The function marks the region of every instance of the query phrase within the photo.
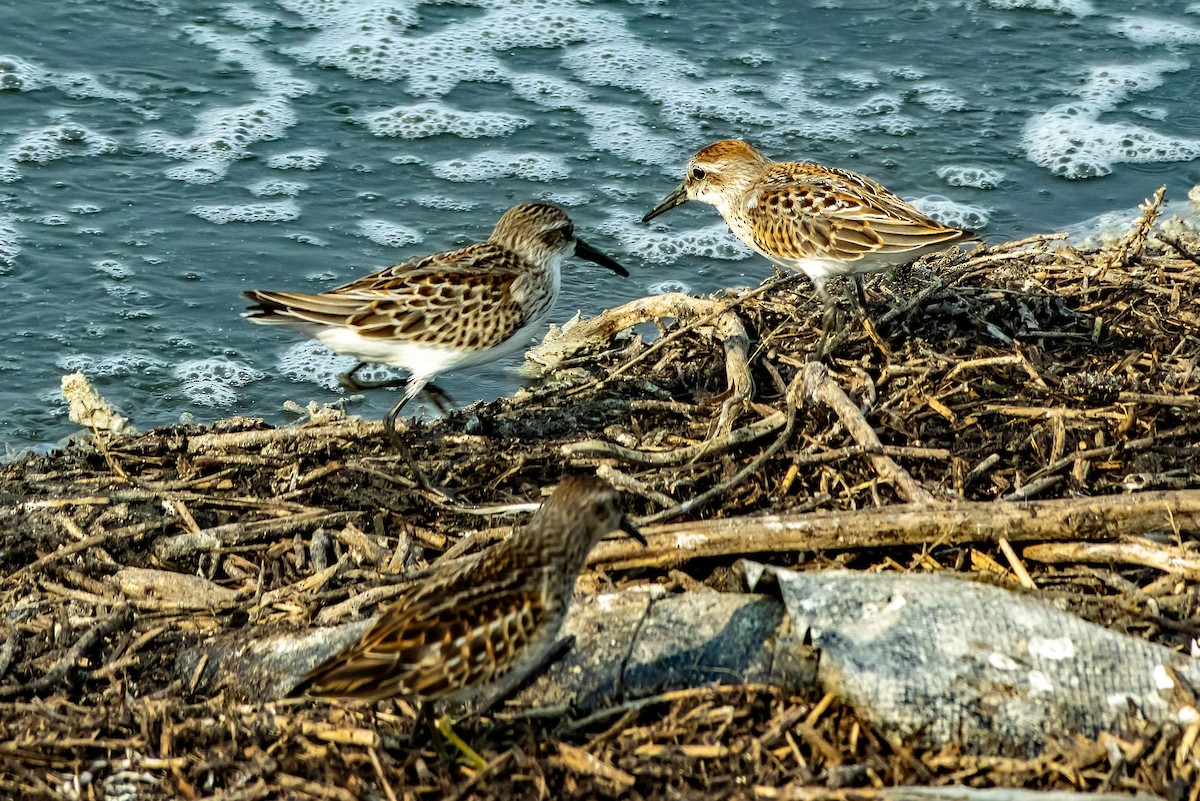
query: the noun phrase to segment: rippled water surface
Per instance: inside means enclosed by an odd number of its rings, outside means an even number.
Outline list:
[[[566,206],[582,236],[631,268],[628,280],[573,260],[554,318],[561,321],[669,286],[703,292],[760,281],[771,268],[731,238],[713,208],[692,204],[646,227],[636,220],[678,181],[689,153],[718,138],[744,136],[774,158],[810,159],[867,173],[935,215],[998,239],[1067,226],[1109,211],[1130,209],[1165,182],[1176,203],[1200,180],[1200,115],[1194,105],[1200,78],[1200,3],[1062,0],[758,3],[752,15],[723,0],[676,2],[352,2],[289,0],[221,3],[113,0],[3,5],[0,17],[0,440],[10,449],[47,446],[71,431],[58,390],[61,374],[80,369],[140,427],[241,413],[284,421],[283,399],[331,401],[339,397],[335,375],[351,363],[293,335],[243,322],[240,291],[252,287],[318,291],[395,262],[484,238],[502,210],[534,197]],[[461,403],[511,392],[520,382],[515,358],[438,381]],[[381,415],[397,396],[377,391],[352,410]]]

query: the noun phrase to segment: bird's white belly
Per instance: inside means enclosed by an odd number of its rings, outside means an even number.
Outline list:
[[[955,243],[939,243],[900,252],[878,253],[867,253],[858,258],[850,260],[811,257],[800,259],[788,259],[759,251],[766,257],[781,266],[802,272],[815,281],[823,280],[831,277],[868,274],[911,263],[927,254],[948,250]]]
[[[865,274],[885,269],[893,265],[905,263],[911,259],[905,257],[888,259],[873,258],[869,256],[851,261],[845,261],[833,259],[806,258],[802,259],[790,259],[763,254],[772,261],[786,268],[802,272],[812,280],[821,280],[831,277],[848,275]]]
[[[352,329],[344,326],[326,328],[314,334],[321,343],[335,352],[353,357],[363,362],[383,364],[404,369],[414,376],[430,376],[499,359],[518,351],[528,344],[540,320],[521,328],[511,337],[491,348],[479,349],[461,349],[426,343],[362,336]]]

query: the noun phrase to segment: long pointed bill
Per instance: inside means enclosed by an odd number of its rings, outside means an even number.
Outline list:
[[[688,202],[689,198],[687,197],[685,184],[681,182],[678,187],[668,195],[648,213],[641,220],[642,223],[646,223],[658,216],[676,207]]]
[[[580,258],[587,260],[607,268],[624,277],[628,277],[629,273],[624,267],[607,256],[591,247],[581,240],[576,240],[575,255]]]
[[[646,546],[647,542],[642,534],[627,517],[622,516],[619,529],[633,539]]]

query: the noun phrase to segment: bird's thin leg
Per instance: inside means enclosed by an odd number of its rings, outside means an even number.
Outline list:
[[[826,288],[826,281],[824,277],[810,276],[815,290],[823,305],[821,334],[816,347],[815,353],[818,360],[824,359],[828,354],[827,347],[830,334],[836,326],[837,316],[837,307],[836,303]]]
[[[426,378],[413,375],[409,378],[406,389],[401,399],[387,414],[384,418],[384,430],[392,444],[400,451],[415,479],[423,489],[437,492],[419,466],[411,450],[403,440],[397,428],[397,419],[400,413],[409,401],[423,390],[427,382]]]
[[[867,302],[865,292],[864,280],[863,276],[859,274],[853,275],[854,287],[854,293],[853,300],[856,301],[857,307],[865,316],[867,307]]]
[[[477,772],[485,769],[488,763],[459,736],[453,729],[453,721],[448,713],[444,713],[437,721],[437,731],[445,741],[451,744],[461,753],[466,764],[473,768]]]
[[[361,381],[354,376],[369,363],[360,361],[353,369],[338,376],[339,384],[345,389],[352,392],[374,389],[395,387],[407,383],[407,379],[389,379],[381,381]]]
[[[821,334],[815,350],[817,360],[823,360],[829,355],[827,349],[831,332],[836,328],[837,312],[836,304],[830,302],[826,302],[823,308]]]
[[[890,349],[877,332],[867,308],[863,277],[857,274],[853,276],[854,282],[854,291],[848,294],[857,314],[861,317],[863,329],[874,344],[886,357],[891,355]]]
[[[447,415],[455,405],[453,399],[443,390],[439,387],[431,383],[427,383],[424,388],[424,392],[427,399],[434,404],[442,415]]]
[[[417,395],[428,389],[428,378],[415,376],[410,377],[403,397],[387,414],[384,419],[384,427],[386,435],[405,461],[414,479],[422,489],[448,500],[452,497],[448,491],[435,486],[422,471],[411,450],[403,440],[397,427],[398,416],[408,402]]]
[[[433,713],[433,703],[428,701],[421,704],[418,715],[419,725],[425,728],[438,759],[442,761],[449,761],[451,757],[446,748],[446,742],[439,730],[439,721]],[[417,746],[417,734],[418,728],[413,729],[413,747]]]
[[[396,425],[397,418],[406,405],[415,397],[423,391],[427,383],[425,376],[411,375],[406,382],[406,389],[401,398],[392,408],[384,418],[385,431],[394,444],[402,448],[404,444],[399,435]]]
[[[349,391],[358,391],[363,388],[355,377],[356,373],[363,368],[367,366],[366,362],[360,361],[354,368],[349,371],[338,376],[338,381],[341,386]]]

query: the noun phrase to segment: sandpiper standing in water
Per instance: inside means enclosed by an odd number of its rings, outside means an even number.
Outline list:
[[[604,481],[592,476],[565,478],[526,526],[514,532],[510,538],[473,558],[437,564],[402,594],[355,644],[312,670],[291,694],[318,697],[380,699],[399,696],[418,701],[456,703],[478,699],[481,711],[511,691],[544,661],[554,646],[573,593],[574,583],[596,541],[617,529],[645,544],[644,538],[621,511],[618,493]],[[444,713],[437,723],[439,731],[478,769],[486,763],[453,732],[449,716]]]
[[[704,147],[688,163],[684,181],[641,219],[644,223],[692,199],[714,205],[737,237],[749,247],[781,267],[806,273],[825,306],[820,352],[834,320],[835,304],[824,285],[832,276],[854,276],[858,301],[862,301],[861,275],[912,262],[925,254],[947,249],[952,244],[977,239],[974,233],[942,224],[926,216],[875,181],[857,173],[804,162],[773,162],[742,140],[723,140]]]
[[[571,219],[559,207],[544,203],[525,203],[506,210],[485,242],[400,263],[324,293],[310,294],[254,290],[243,294],[257,304],[241,315],[258,324],[280,325],[315,338],[333,351],[358,358],[361,362],[338,380],[351,391],[399,384],[394,381],[367,383],[355,380],[355,373],[370,362],[404,368],[409,373],[402,398],[385,416],[386,429],[395,437],[395,420],[406,404],[424,389],[441,408],[446,395],[429,382],[444,372],[493,361],[522,349],[546,319],[560,292],[562,260],[574,254],[628,277],[626,268],[577,239]]]

